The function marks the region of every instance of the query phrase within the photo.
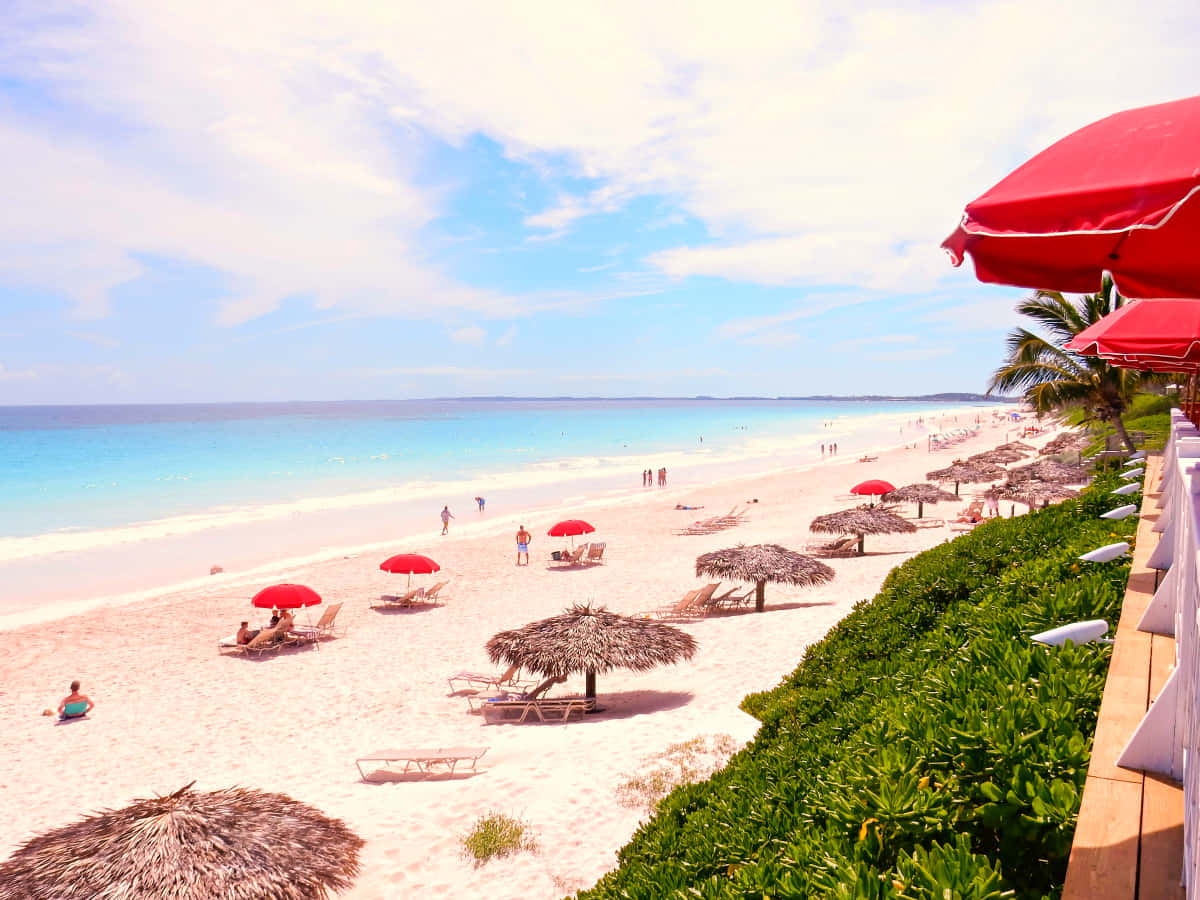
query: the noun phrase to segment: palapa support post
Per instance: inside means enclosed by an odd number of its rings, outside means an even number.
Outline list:
[[[865,534],[860,534],[858,537],[858,555],[860,556],[865,555]]]
[[[756,612],[763,612],[765,608],[765,581],[758,581],[756,584],[756,593],[755,597],[756,607]]]
[[[918,519],[923,518],[923,501],[918,499]]]
[[[594,670],[587,670],[585,678],[585,699],[594,699],[596,695],[596,680]]]

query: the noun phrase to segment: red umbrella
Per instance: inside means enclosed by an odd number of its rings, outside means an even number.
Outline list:
[[[857,495],[865,495],[876,496],[885,494],[896,490],[895,486],[886,480],[876,479],[871,479],[858,484],[851,488],[850,493]]]
[[[1200,96],[1120,112],[1080,129],[1042,151],[967,206],[961,224],[943,244],[956,266],[970,253],[980,281],[1088,294],[1100,289],[1103,271],[1111,272],[1121,294],[1127,297],[1200,297],[1200,198]]]
[[[380,564],[380,569],[393,574],[405,574],[409,576],[408,582],[411,586],[411,574],[429,574],[440,571],[440,565],[430,558],[419,554],[402,553],[391,557]]]
[[[572,519],[563,521],[557,523],[548,530],[547,534],[553,537],[570,536],[572,548],[574,536],[586,534],[594,532],[595,528],[584,520]]]
[[[1184,299],[1155,299],[1127,303],[1081,332],[1064,346],[1068,349],[1081,354],[1104,357],[1121,366],[1134,367],[1141,363],[1148,365],[1187,365],[1193,367],[1200,362],[1200,301]]]
[[[278,584],[263,589],[252,598],[252,605],[257,608],[293,609],[317,605],[322,603],[321,597],[313,590],[306,586],[294,584]]]

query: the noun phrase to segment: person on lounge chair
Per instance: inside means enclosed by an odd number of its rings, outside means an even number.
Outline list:
[[[260,633],[260,629],[250,629],[247,621],[242,621],[236,636],[237,643],[241,645],[249,644],[251,640]]]
[[[83,717],[93,709],[95,704],[85,695],[79,692],[80,682],[76,680],[71,682],[70,689],[71,693],[60,702],[58,709],[60,718],[67,719]]]

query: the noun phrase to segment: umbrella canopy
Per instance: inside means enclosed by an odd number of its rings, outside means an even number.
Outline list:
[[[750,582],[756,584],[756,611],[762,612],[765,605],[765,585],[767,581],[805,587],[827,583],[834,577],[835,571],[824,563],[776,544],[744,545],[703,554],[696,559],[696,575]]]
[[[859,483],[850,489],[850,494],[869,496],[877,496],[885,494],[895,490],[895,486],[887,481],[879,479],[872,479]]]
[[[968,457],[967,463],[979,463],[997,465],[1003,465],[1021,460],[1025,458],[1023,454],[1017,451],[1009,450],[1003,450],[998,448],[989,451],[985,451]]]
[[[1012,469],[1008,474],[1008,481],[1014,483],[1032,480],[1062,484],[1082,484],[1087,482],[1090,476],[1087,470],[1079,466],[1066,465],[1049,460],[1039,460],[1030,464]]]
[[[859,555],[864,553],[865,534],[911,533],[917,530],[915,525],[889,511],[877,508],[859,507],[854,509],[844,510],[816,517],[810,524],[810,530],[818,533],[841,534],[853,534],[859,538]]]
[[[408,574],[408,583],[411,587],[411,574],[430,574],[441,570],[440,564],[430,558],[419,554],[404,553],[392,556],[380,564],[380,570],[395,574]]]
[[[358,853],[364,842],[341,822],[282,794],[239,788],[197,793],[189,785],[167,796],[138,800],[123,809],[102,812],[28,841],[0,866],[0,883],[8,888],[5,894],[38,900],[113,897],[131,900],[186,897],[190,900],[241,900],[265,897],[321,898],[350,886],[359,871]]]
[[[943,244],[956,266],[970,253],[981,281],[1076,293],[1093,293],[1101,286],[1103,273],[1108,270],[1124,297],[1200,297],[1200,255],[1195,254],[1200,227],[1200,96],[1117,113],[1074,132],[1035,156],[966,207],[960,226]]]
[[[955,495],[958,496],[959,483],[978,483],[996,480],[1005,476],[1005,470],[996,465],[984,463],[966,463],[957,461],[950,466],[942,469],[927,472],[926,477],[932,480],[946,482],[952,480],[955,484]]]
[[[918,506],[918,518],[923,518],[923,504],[928,503],[935,504],[942,501],[956,499],[956,495],[945,491],[933,484],[925,483],[914,483],[893,490],[883,496],[883,501],[888,503],[899,502],[916,502]]]
[[[486,649],[493,664],[507,664],[546,676],[558,677],[577,672],[586,672],[586,697],[595,697],[595,674],[608,672],[618,667],[642,671],[693,657],[697,646],[693,637],[677,628],[644,619],[622,616],[601,607],[575,605],[562,614],[494,635],[487,643]]]
[[[1194,367],[1200,365],[1200,304],[1192,299],[1154,299],[1127,303],[1081,332],[1065,345],[1066,349],[1086,355],[1103,357],[1122,367],[1155,366]]]
[[[252,599],[252,605],[257,608],[297,609],[321,604],[323,600],[316,592],[307,586],[292,584],[278,584],[266,588],[258,592]]]
[[[1039,455],[1047,456],[1070,451],[1080,450],[1089,444],[1090,440],[1084,435],[1076,432],[1065,432],[1052,439],[1038,451]]]
[[[577,519],[572,519],[559,522],[550,528],[547,533],[549,536],[556,537],[569,536],[571,539],[571,546],[573,547],[574,536],[586,534],[594,532],[595,528],[586,521]]]
[[[1031,452],[1035,449],[1030,445],[1019,441],[1014,441],[999,445],[994,449],[1001,450],[1010,450]]]
[[[987,496],[1002,499],[1014,500],[1025,504],[1031,508],[1039,503],[1078,496],[1078,492],[1059,483],[1054,483],[1032,479],[1019,482],[1011,482],[990,488],[985,492]]]

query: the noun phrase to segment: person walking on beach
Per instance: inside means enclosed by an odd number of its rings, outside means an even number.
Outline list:
[[[87,715],[94,707],[94,702],[88,697],[80,692],[80,683],[77,679],[70,683],[70,693],[60,703],[58,709],[59,716],[64,719],[81,717]],[[86,707],[80,711],[79,706]]]
[[[448,524],[451,518],[454,518],[452,513],[448,510],[448,505],[446,505],[441,512],[440,516],[442,523],[442,535],[446,535],[448,532]]]
[[[530,533],[526,530],[524,525],[521,525],[516,535],[517,551],[517,566],[521,565],[521,555],[525,554],[525,564],[529,565],[528,547],[532,537]]]
[[[479,511],[483,513],[485,506],[485,498],[480,496],[475,498],[476,502],[477,502]]]

